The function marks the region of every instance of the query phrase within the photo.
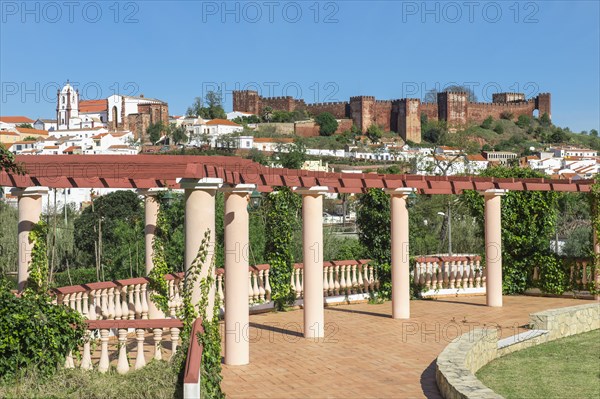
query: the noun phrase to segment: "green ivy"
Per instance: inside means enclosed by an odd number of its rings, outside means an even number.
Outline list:
[[[164,207],[161,206],[158,213],[155,234],[152,241],[153,255],[153,267],[148,276],[149,280],[150,295],[151,299],[161,311],[168,315],[169,313],[169,294],[168,283],[164,276],[174,271],[170,268],[166,260],[165,249],[166,233],[169,229],[165,215]]]
[[[293,303],[295,299],[295,294],[291,286],[290,281],[293,270],[294,256],[293,258],[294,232],[298,227],[298,215],[301,204],[300,196],[292,192],[291,188],[283,187],[268,196],[266,207],[267,219],[265,231],[267,235],[265,257],[270,266],[270,281],[272,289],[272,299],[277,309],[282,310]]]
[[[31,259],[28,268],[29,272],[28,283],[28,287],[38,293],[43,293],[47,292],[49,287],[48,278],[49,269],[47,251],[47,239],[48,231],[47,224],[42,220],[34,225],[28,236],[29,241],[33,244],[31,255]]]
[[[550,239],[555,230],[557,217],[557,207],[558,193],[550,191],[509,191],[502,199],[502,249],[503,293],[508,294],[515,294],[522,293],[527,288],[533,285],[532,277],[534,268],[538,266],[546,268],[547,276],[553,275],[552,280],[544,286],[549,289],[556,290],[555,286],[561,278],[553,263],[550,247]],[[519,168],[493,167],[484,171],[480,175],[487,177],[510,178],[537,178],[544,176],[540,173],[529,169]],[[484,220],[484,199],[482,195],[474,191],[466,191],[462,196],[463,201],[467,204],[473,216],[482,221]]]
[[[591,214],[591,221],[593,232],[598,239],[600,239],[600,178],[596,176],[595,183],[591,187],[589,195]],[[600,254],[596,253],[593,247],[594,258],[592,274],[594,277],[594,272],[600,268]],[[588,285],[588,289],[592,294],[596,294],[600,293],[600,287],[597,287],[593,277]]]
[[[38,371],[44,376],[48,376],[55,372],[58,366],[64,364],[66,355],[71,351],[76,352],[83,343],[83,339],[86,328],[83,318],[78,312],[64,305],[53,305],[49,296],[45,293],[38,293],[30,288],[26,289],[20,297],[15,296],[10,290],[7,282],[1,279],[0,284],[0,379],[13,379],[18,378],[29,369],[33,368]]]

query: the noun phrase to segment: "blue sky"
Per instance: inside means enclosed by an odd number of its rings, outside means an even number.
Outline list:
[[[226,111],[231,109],[231,90],[259,88],[262,95],[303,97],[307,102],[343,101],[354,95],[373,95],[380,99],[411,97],[422,98],[427,90],[454,84],[465,84],[472,87],[480,101],[491,101],[491,93],[499,91],[519,91],[531,96],[539,92],[552,92],[552,116],[555,123],[579,131],[600,128],[600,10],[598,1],[457,1],[453,2],[391,1],[258,1],[254,2],[190,1],[86,1],[26,2],[1,0],[0,5],[0,114],[39,117],[54,117],[56,88],[68,79],[77,84],[83,97],[90,99],[104,98],[116,92],[159,98],[168,102],[171,114],[182,114],[195,98],[218,86],[223,91]]]

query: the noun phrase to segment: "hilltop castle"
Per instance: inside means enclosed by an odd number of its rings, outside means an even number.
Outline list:
[[[489,116],[499,120],[501,114],[505,112],[512,113],[515,119],[522,115],[532,115],[535,110],[539,110],[539,115],[546,113],[551,117],[551,93],[542,93],[526,101],[524,93],[494,93],[492,103],[476,103],[468,101],[468,94],[464,92],[443,92],[437,94],[437,103],[424,103],[417,99],[377,100],[371,96],[359,96],[351,97],[349,102],[338,102],[306,104],[304,100],[291,97],[261,97],[257,91],[233,91],[233,111],[245,112],[260,115],[264,107],[270,107],[274,110],[283,110],[288,111],[305,110],[314,116],[327,111],[339,119],[352,119],[353,123],[364,133],[372,123],[381,126],[384,130],[396,132],[406,141],[421,142],[421,115],[425,114],[429,120],[444,120],[452,127],[464,126],[470,123],[480,123]]]

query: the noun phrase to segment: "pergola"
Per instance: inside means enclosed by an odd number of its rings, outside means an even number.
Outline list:
[[[18,230],[18,283],[21,290],[27,280],[32,246],[28,237],[33,225],[39,221],[42,208],[42,198],[50,188],[110,188],[137,189],[145,198],[146,273],[153,268],[152,245],[159,206],[155,195],[161,188],[183,189],[185,194],[185,269],[191,266],[206,231],[210,231],[210,240],[206,262],[212,262],[215,242],[215,196],[218,190],[225,193],[225,267],[227,274],[225,281],[225,364],[240,365],[249,363],[249,341],[240,336],[240,330],[249,325],[248,282],[248,260],[244,253],[249,244],[249,221],[247,202],[252,191],[271,192],[273,187],[284,186],[291,187],[302,196],[304,277],[304,337],[319,338],[324,336],[322,199],[325,193],[362,193],[371,188],[384,189],[391,197],[392,315],[394,319],[410,318],[408,195],[412,193],[433,194],[459,194],[466,190],[476,190],[485,197],[486,295],[487,306],[502,307],[501,206],[501,196],[509,190],[580,192],[589,192],[594,180],[575,180],[489,178],[470,176],[443,176],[355,174],[318,172],[266,167],[243,158],[220,156],[137,155],[40,155],[15,157],[27,171],[23,176],[0,172],[0,186],[14,187],[10,192],[18,198],[19,225]],[[160,312],[150,303],[150,318],[161,318]],[[193,299],[198,300],[200,293],[196,286]],[[599,246],[595,238],[595,252],[599,252]]]

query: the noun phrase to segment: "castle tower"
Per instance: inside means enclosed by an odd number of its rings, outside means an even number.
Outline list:
[[[261,109],[260,97],[257,91],[245,90],[243,91],[233,91],[233,111],[251,113],[256,115],[260,115]]]
[[[70,119],[79,117],[79,95],[78,90],[74,90],[67,79],[66,85],[61,90],[57,92],[57,130],[61,130],[69,129],[70,125]]]
[[[420,99],[401,99],[393,102],[393,114],[397,109],[397,131],[402,139],[406,142],[411,141],[415,143],[421,143],[421,131],[420,108]]]
[[[437,94],[438,110],[438,119],[447,121],[448,126],[463,126],[467,124],[467,116],[468,94],[465,92],[443,92]]]
[[[535,109],[539,110],[539,114],[540,118],[544,113],[547,113],[551,120],[551,94],[549,93],[540,93],[535,99]]]
[[[362,132],[366,132],[369,127],[376,122],[375,116],[375,97],[371,96],[356,96],[350,98],[350,115],[353,122]]]

